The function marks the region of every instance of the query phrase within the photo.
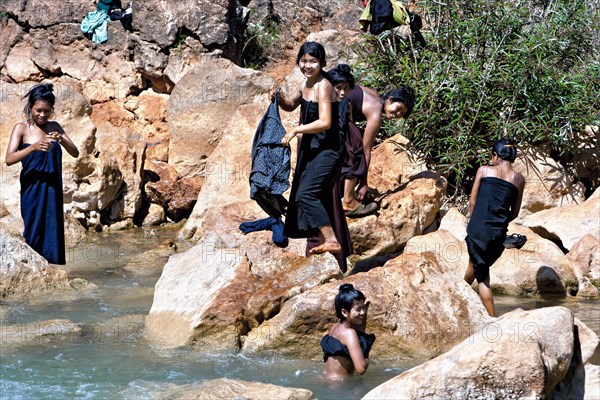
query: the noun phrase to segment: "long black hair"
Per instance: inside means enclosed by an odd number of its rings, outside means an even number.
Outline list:
[[[36,101],[42,100],[48,102],[53,110],[55,102],[55,97],[53,93],[53,85],[49,83],[47,84],[38,84],[34,86],[22,97],[23,99],[27,98],[27,101],[23,111],[29,124],[33,123],[32,109]]]
[[[353,89],[355,85],[355,78],[352,73],[350,65],[345,64],[340,64],[332,69],[331,68],[328,72],[330,82],[334,85],[338,84],[342,82],[348,82],[350,89]]]
[[[385,93],[382,97],[382,101],[385,103],[389,98],[392,103],[397,102],[401,102],[406,106],[407,110],[403,117],[403,118],[407,119],[412,112],[414,107],[415,99],[415,93],[413,89],[408,86],[404,85]]]
[[[306,54],[315,57],[319,61],[320,65],[320,74],[327,79],[330,80],[329,74],[323,69],[326,65],[326,53],[324,47],[320,43],[316,42],[309,42],[304,42],[300,48],[296,60],[296,64],[299,65],[302,57]]]
[[[510,162],[514,162],[517,154],[516,144],[513,139],[508,138],[504,138],[495,142],[492,147],[492,154],[496,155],[502,159]]]
[[[361,291],[354,288],[352,284],[342,284],[339,288],[338,293],[335,298],[335,305],[336,315],[339,319],[343,321],[345,319],[342,313],[342,310],[350,311],[355,301],[365,300],[366,299],[364,295]]]

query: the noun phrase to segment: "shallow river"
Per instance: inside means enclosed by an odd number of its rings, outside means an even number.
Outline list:
[[[137,229],[124,232],[93,235],[88,243],[68,249],[67,266],[70,278],[82,278],[93,283],[96,287],[51,295],[50,299],[44,295],[12,302],[0,302],[0,399],[154,399],[161,390],[170,385],[198,384],[206,380],[223,377],[310,389],[318,399],[358,399],[374,387],[420,362],[412,360],[378,362],[374,358],[365,376],[352,378],[341,385],[325,381],[322,376],[322,361],[284,359],[276,356],[252,358],[234,354],[204,355],[184,349],[164,351],[153,347],[142,338],[143,319],[151,308],[154,286],[160,274],[160,268],[132,272],[131,261],[135,256],[160,245],[165,239],[175,237],[177,231],[165,229],[158,230]],[[561,304],[573,310],[577,316],[600,335],[600,318],[597,300],[585,301],[563,298],[540,299],[497,296],[496,302],[499,315],[518,307],[529,309]],[[42,339],[32,343],[14,344],[15,331],[20,329],[24,332],[35,331],[37,322],[51,319],[67,319],[83,326],[82,333],[75,332],[60,339]],[[164,258],[147,259],[148,264],[164,263]],[[9,336],[13,342],[7,344]]]

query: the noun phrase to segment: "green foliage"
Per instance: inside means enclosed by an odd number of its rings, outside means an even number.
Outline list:
[[[280,38],[279,34],[280,28],[277,20],[272,17],[258,17],[256,10],[251,9],[249,19],[250,21],[246,30],[246,37],[242,52],[242,63],[244,67],[258,69],[264,68],[274,55],[276,56],[280,50],[276,48]]]
[[[398,126],[388,123],[383,127],[387,135],[399,131],[413,140],[413,145],[426,155],[431,167],[444,174],[459,186],[473,173],[475,168],[489,161],[491,143],[501,137],[513,137],[521,144],[549,144],[555,152],[577,154],[585,125],[600,125],[600,63],[598,27],[600,23],[597,1],[539,0],[512,1],[502,0],[461,0],[433,3],[421,12],[432,31],[423,31],[430,45],[424,49],[406,38],[387,32],[378,37],[366,36],[356,49],[360,59],[354,69],[361,83],[382,92],[405,83],[415,88],[417,96],[414,112],[406,122]]]

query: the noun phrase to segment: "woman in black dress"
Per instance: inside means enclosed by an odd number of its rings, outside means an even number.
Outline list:
[[[494,143],[492,150],[492,166],[483,166],[478,169],[470,198],[470,219],[468,224],[466,241],[469,254],[469,265],[464,277],[465,281],[470,285],[477,278],[480,296],[486,309],[491,316],[495,316],[493,296],[490,286],[489,268],[502,254],[509,222],[518,216],[521,204],[525,180],[522,174],[513,170],[512,165],[516,156],[516,148],[514,142],[509,139],[502,139]]]
[[[339,174],[344,152],[344,141],[339,128],[338,104],[336,92],[322,69],[325,65],[325,51],[322,45],[316,42],[306,42],[301,46],[296,61],[306,79],[294,94],[288,97],[280,96],[279,106],[286,111],[291,111],[301,106],[300,124],[289,131],[283,138],[282,143],[287,146],[294,137],[299,137],[298,156],[285,223],[284,235],[294,238],[308,238],[318,235],[320,244],[310,249],[310,253],[315,254],[327,252],[334,253],[349,253],[346,238],[338,240],[332,226],[334,220],[344,225],[335,231],[348,231],[344,217],[336,218],[334,211],[341,208],[341,201],[337,199],[340,205],[334,204],[333,188]]]

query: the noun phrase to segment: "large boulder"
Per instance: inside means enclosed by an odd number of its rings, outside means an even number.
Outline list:
[[[209,210],[216,210],[236,203],[240,209],[247,208],[254,210],[259,218],[267,217],[254,202],[249,200],[250,191],[249,180],[252,160],[251,151],[254,134],[262,116],[269,105],[264,95],[256,104],[249,104],[238,107],[226,129],[226,134],[206,162],[203,175],[205,180],[191,215],[180,233],[180,238],[198,240],[203,237],[205,213]],[[294,113],[282,113],[282,118],[287,126]]]
[[[424,159],[413,151],[410,147],[410,141],[400,134],[387,139],[382,143],[373,149],[371,159],[368,177],[369,186],[377,190],[378,193],[385,194],[392,192],[397,189],[403,184],[407,183],[413,175],[426,171],[427,167]]]
[[[514,163],[513,168],[524,175],[526,181],[520,213],[515,222],[521,222],[531,214],[548,209],[582,203],[585,199],[585,187],[580,183],[575,183],[573,179],[565,169],[549,155],[550,151],[547,147],[529,146],[519,150],[517,158]]]
[[[414,399],[471,398],[515,398],[544,399],[551,395],[557,384],[567,375],[574,352],[574,318],[571,311],[562,307],[552,307],[531,311],[515,310],[495,320],[446,353],[413,369],[409,370],[377,387],[365,395],[364,399],[380,399],[391,398]]]
[[[383,267],[377,268],[317,287],[297,296],[286,302],[279,313],[248,333],[244,341],[243,351],[248,353],[271,350],[290,357],[317,358],[322,355],[318,342],[336,320],[333,301],[341,283],[350,283],[363,292],[371,304],[369,310],[367,332],[376,334],[377,338],[370,357],[377,359],[402,357],[417,358],[429,358],[440,354],[466,338],[481,325],[490,320],[477,295],[467,284],[450,273],[433,253],[402,255],[387,262]]]
[[[258,232],[243,236],[238,229],[239,223],[256,218],[256,214],[246,212],[234,205],[214,212],[210,211],[206,217],[205,225],[209,228],[202,239],[190,250],[170,257],[156,286],[153,304],[146,321],[147,334],[155,341],[167,347],[194,345],[201,349],[236,351],[241,347],[242,336],[279,312],[283,304],[291,298],[330,279],[341,276],[337,262],[333,256],[329,255],[307,258],[303,256],[304,247],[292,245],[286,250],[276,247],[270,240],[270,232]]]
[[[600,239],[590,234],[584,236],[572,247],[567,256],[571,260],[575,262],[578,267],[576,274],[578,275],[578,279],[587,278],[596,282],[600,281]]]
[[[240,105],[253,103],[256,97],[267,92],[275,86],[275,82],[266,74],[253,70],[240,68],[226,59],[207,59],[186,74],[179,82],[169,98],[167,118],[172,137],[169,146],[169,163],[175,167],[182,177],[200,175],[208,172],[207,160],[225,134],[230,132],[229,127],[236,110]]]
[[[267,399],[274,400],[312,400],[313,396],[311,391],[306,389],[286,387],[256,382],[248,382],[226,378],[211,380],[198,384],[168,387],[158,390],[156,394],[158,398],[166,398],[174,400],[180,399],[183,400],[193,399],[198,400],[227,400],[234,399],[257,400]]]
[[[69,283],[67,273],[58,267],[51,265],[20,238],[13,233],[1,222],[0,225],[0,298],[4,298],[50,290],[64,290],[69,288]]]
[[[182,32],[190,32],[189,36],[197,38],[203,47],[210,48],[219,48],[223,50],[224,56],[234,61],[239,61],[243,41],[242,36],[245,29],[247,14],[237,0],[185,0],[174,2],[166,2],[159,0],[149,0],[138,3],[135,10],[135,17],[133,21],[133,28],[142,40],[149,43],[156,43],[159,49],[175,46],[184,38]],[[156,29],[159,25],[162,29]]]
[[[551,209],[538,212],[525,218],[523,224],[542,236],[560,243],[562,247],[568,250],[584,236],[589,234],[600,240],[600,190],[597,189],[592,196],[580,204],[575,204]]]
[[[378,214],[359,219],[348,220],[348,225],[351,235],[355,252],[363,257],[369,257],[396,252],[402,249],[410,238],[421,234],[434,222],[442,204],[443,198],[446,191],[446,180],[435,173],[429,171],[425,171],[413,175],[408,182],[398,187],[396,191],[390,193],[383,197]]]
[[[490,269],[490,284],[495,291],[513,295],[549,294],[572,295],[577,293],[587,285],[582,274],[578,273],[580,269],[579,262],[573,260],[566,256],[557,245],[550,241],[541,237],[529,229],[514,223],[510,223],[508,229],[509,233],[518,233],[527,236],[528,240],[521,249],[505,249],[503,253]],[[465,240],[467,219],[455,209],[449,211],[444,217],[438,230],[427,234],[411,238],[407,243],[404,249],[404,253],[420,253],[428,251],[436,253],[439,259],[450,271],[454,272],[457,279],[462,279],[468,265],[469,257]]]

